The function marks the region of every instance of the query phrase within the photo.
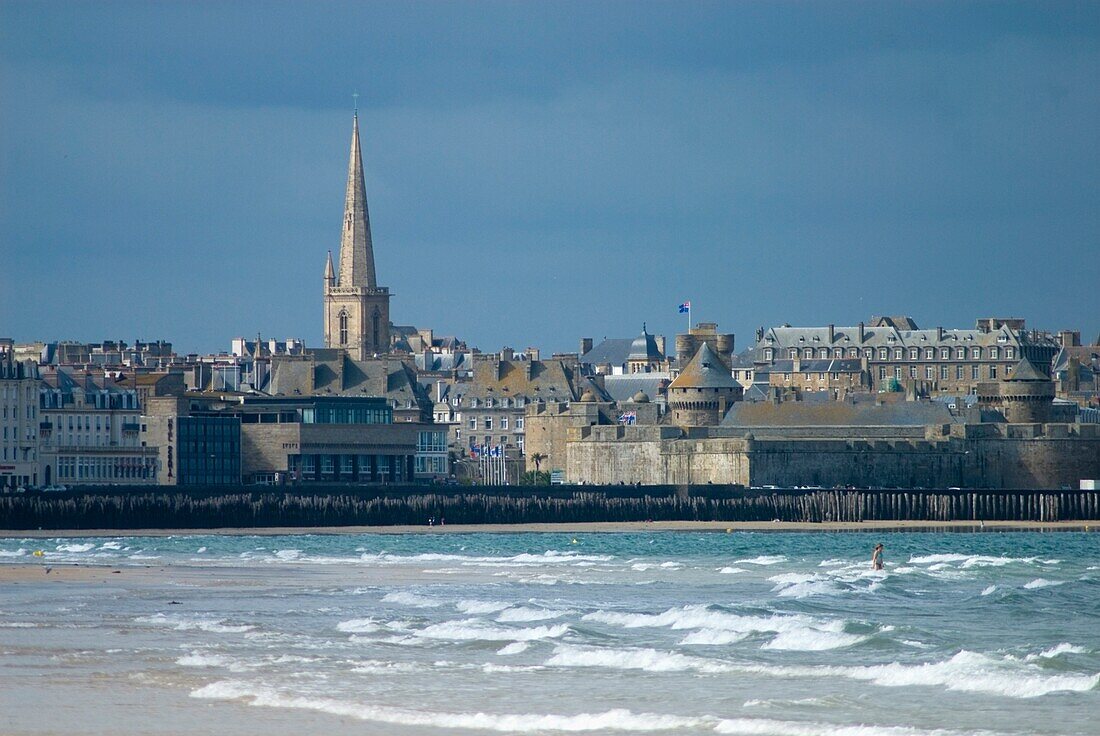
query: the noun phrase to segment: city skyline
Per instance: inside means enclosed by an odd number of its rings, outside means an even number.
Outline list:
[[[748,348],[757,326],[855,324],[875,314],[910,313],[921,327],[970,327],[979,316],[1025,317],[1030,328],[1077,329],[1090,341],[1100,329],[1090,291],[1097,279],[1096,132],[1099,10],[1089,5],[952,6],[929,13],[848,4],[830,11],[784,5],[694,6],[639,5],[629,18],[607,7],[560,6],[523,12],[516,6],[325,7],[316,17],[295,6],[274,6],[280,15],[303,21],[250,39],[247,13],[230,6],[35,6],[12,3],[0,8],[5,110],[0,116],[0,239],[3,243],[2,331],[18,340],[165,338],[182,351],[223,350],[234,335],[301,337],[312,347],[322,344],[320,290],[326,250],[337,252],[353,92],[358,90],[366,182],[380,279],[394,290],[392,321],[456,335],[486,350],[533,344],[546,350],[576,350],[577,337],[631,336],[642,326],[671,336],[686,325],[676,305],[690,299],[696,321],[716,321]],[[353,17],[375,55],[357,54],[355,33],[338,22]],[[847,37],[813,31],[814,24],[850,27]],[[28,299],[31,284],[45,284],[42,299]],[[327,33],[333,37],[330,59],[318,46]]]

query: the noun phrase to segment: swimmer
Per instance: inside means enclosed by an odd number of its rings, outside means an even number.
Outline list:
[[[884,570],[884,562],[882,556],[884,546],[882,543],[878,543],[874,547],[871,560],[871,566],[873,570]]]

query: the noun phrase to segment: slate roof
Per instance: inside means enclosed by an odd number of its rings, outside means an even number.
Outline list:
[[[604,390],[612,400],[619,402],[631,401],[633,397],[638,391],[642,391],[649,396],[650,400],[655,401],[663,395],[662,388],[670,382],[671,376],[667,373],[639,373],[635,374],[612,376],[605,376],[603,382]]]
[[[643,324],[643,332],[632,341],[630,351],[627,357],[632,360],[662,360],[664,357],[658,348],[654,336],[648,333]]]
[[[740,384],[733,379],[730,371],[710,347],[708,343],[704,342],[690,362],[672,382],[668,388],[741,388]]]
[[[819,402],[791,401],[775,404],[768,402],[749,403],[745,402],[736,402],[722,421],[721,426],[742,428],[797,426],[918,426],[955,423],[961,421],[951,413],[946,404],[939,402],[928,402],[888,401],[881,404],[874,400],[854,401],[844,400]]]
[[[794,371],[794,360],[776,360],[767,367],[769,373],[792,373],[796,372],[807,373],[858,373],[863,370],[861,359],[844,358],[846,359],[813,359],[801,360],[799,364],[799,371]]]
[[[594,346],[591,350],[580,357],[581,364],[596,365],[606,364],[615,365],[624,365],[627,361],[634,341],[629,338],[606,339]]]
[[[1028,359],[1024,358],[1015,366],[1011,372],[1005,379],[1007,381],[1039,381],[1046,382],[1051,379],[1041,371]]]

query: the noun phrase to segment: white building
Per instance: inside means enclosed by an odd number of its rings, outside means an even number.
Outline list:
[[[40,384],[37,364],[32,361],[16,361],[11,350],[0,351],[0,487],[6,490],[21,487],[33,487],[39,485],[38,462],[38,393]]]

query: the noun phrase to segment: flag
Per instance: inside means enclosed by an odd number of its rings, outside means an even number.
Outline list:
[[[680,304],[678,308],[680,313],[687,313],[690,311],[691,305],[690,301],[686,301]]]

